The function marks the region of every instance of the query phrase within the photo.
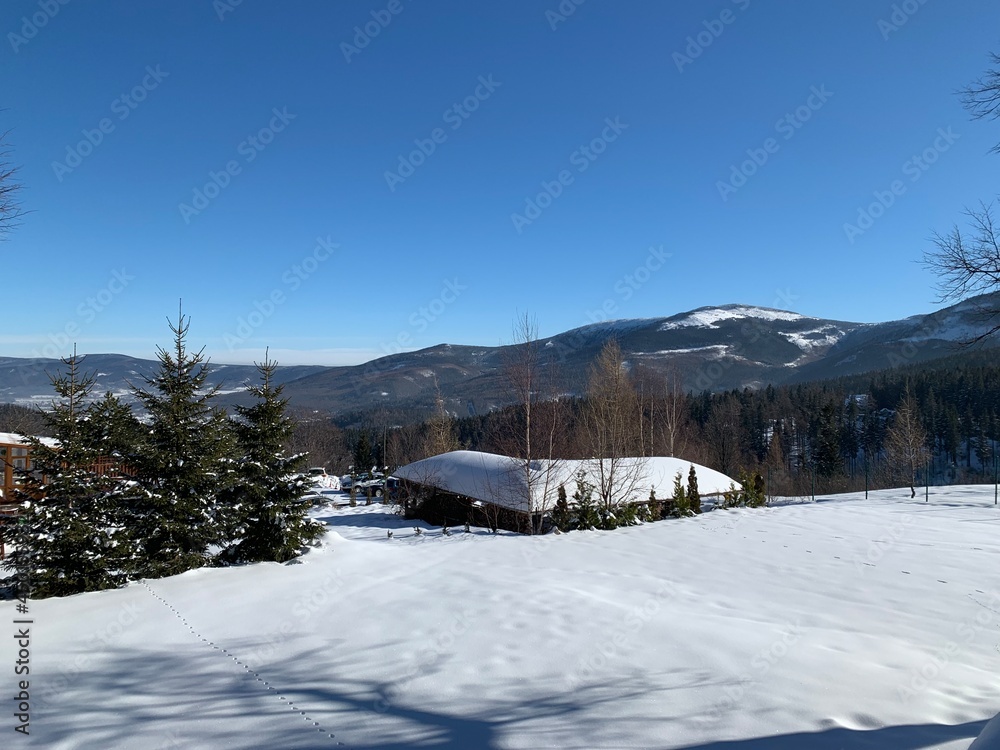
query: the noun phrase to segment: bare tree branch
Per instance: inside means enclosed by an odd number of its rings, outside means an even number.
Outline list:
[[[938,301],[942,303],[954,303],[967,298],[1000,291],[1000,243],[990,204],[981,203],[978,209],[965,210],[969,225],[965,233],[956,225],[948,234],[935,233],[932,239],[935,248],[924,253],[923,263],[937,278]],[[963,343],[970,344],[982,341],[1000,330],[1000,323],[991,323],[1000,313],[995,304],[988,301],[981,301],[977,303],[979,315],[990,325],[985,330]]]
[[[1000,54],[990,53],[990,63],[993,67],[977,80],[959,92],[963,104],[972,114],[975,119],[993,119],[1000,118]],[[1000,153],[1000,143],[990,149],[996,153]]]
[[[20,218],[24,215],[18,198],[18,194],[22,187],[17,178],[19,167],[13,165],[11,160],[12,152],[7,143],[10,131],[6,131],[0,137],[0,240],[4,239],[9,232],[19,224]]]

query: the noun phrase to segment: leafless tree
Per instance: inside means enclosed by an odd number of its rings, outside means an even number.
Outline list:
[[[706,422],[704,431],[709,453],[715,468],[724,474],[732,475],[737,467],[741,446],[741,430],[740,410],[735,398],[725,398],[722,402],[714,406]]]
[[[453,417],[446,411],[445,402],[435,377],[435,413],[427,423],[427,429],[424,452],[426,456],[433,456],[458,450],[460,446],[455,434]]]
[[[538,525],[554,499],[556,489],[554,485],[558,463],[556,450],[563,419],[561,404],[553,388],[555,362],[545,356],[545,348],[539,340],[537,321],[526,313],[516,319],[512,328],[513,342],[503,349],[503,373],[515,405],[502,422],[496,441],[504,453],[516,459],[519,481],[508,483],[526,496],[518,499],[530,518],[537,520],[529,524],[529,532],[541,531]]]
[[[668,456],[679,456],[684,453],[689,441],[690,427],[690,421],[687,410],[687,400],[682,388],[681,378],[675,370],[670,370],[665,377],[663,386],[664,394],[661,410],[662,420],[662,434]]]
[[[974,119],[995,119],[1000,118],[1000,55],[993,53],[989,54],[991,68],[982,76],[959,92],[964,106],[970,111]],[[1000,153],[1000,143],[991,149],[996,153]]]
[[[996,291],[1000,288],[1000,239],[993,217],[991,204],[981,203],[978,209],[969,209],[964,212],[969,219],[967,231],[963,232],[957,225],[946,235],[936,233],[933,238],[934,249],[925,253],[924,263],[938,279],[939,300],[943,302],[956,302],[970,296]],[[1000,312],[994,304],[985,301],[980,303],[980,310],[985,317],[992,319]],[[969,343],[978,342],[1000,330],[1000,323],[993,323],[988,329],[972,338]]]
[[[921,423],[917,404],[908,389],[896,409],[893,422],[886,434],[886,447],[890,462],[894,468],[905,472],[911,491],[911,498],[915,496],[916,475],[918,470],[926,464],[930,454],[926,445],[927,437],[926,431]]]
[[[289,447],[293,453],[309,453],[308,461],[309,465],[329,467],[330,471],[338,473],[346,468],[348,453],[343,433],[330,419],[318,419],[311,415],[299,414],[292,416],[296,421]]]
[[[4,239],[11,229],[17,225],[24,212],[18,199],[18,195],[22,187],[18,180],[19,167],[15,166],[11,160],[12,152],[8,145],[9,130],[0,135],[0,239]]]
[[[590,371],[583,418],[588,440],[596,491],[604,511],[612,511],[623,501],[634,494],[645,480],[645,461],[639,458],[640,442],[638,427],[639,406],[637,395],[628,376],[621,349],[616,341],[611,340],[605,345]]]
[[[983,294],[1000,290],[1000,245],[992,213],[992,202],[980,202],[979,207],[965,210],[968,226],[964,233],[957,225],[947,234],[935,233],[932,239],[933,248],[923,254],[924,265],[938,278],[939,302],[956,302],[970,296]],[[981,77],[959,92],[963,103],[975,119],[1000,119],[1000,55],[993,53],[990,57],[991,68]],[[1000,323],[996,322],[1000,313],[995,301],[982,301],[979,308],[989,326],[985,331],[965,342],[969,344],[978,342],[1000,331]],[[1000,154],[1000,142],[991,151]]]

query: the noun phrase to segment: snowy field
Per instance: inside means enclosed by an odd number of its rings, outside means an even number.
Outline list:
[[[929,503],[902,490],[843,496],[756,510],[716,511],[699,517],[611,531],[536,537],[429,529],[421,534],[379,506],[316,510],[331,527],[323,545],[296,564],[202,570],[113,591],[31,602],[30,737],[14,732],[16,639],[1,638],[2,748],[218,748],[686,748],[690,750],[898,750],[967,749],[1000,707],[1000,516],[989,486],[932,489]],[[10,601],[0,603],[8,631],[19,616]]]

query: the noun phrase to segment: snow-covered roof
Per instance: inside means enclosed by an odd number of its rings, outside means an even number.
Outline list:
[[[533,510],[553,508],[560,484],[572,497],[579,472],[583,471],[586,482],[598,486],[599,459],[582,460],[532,461],[529,473],[523,460],[490,453],[461,450],[433,456],[397,469],[393,474],[398,478],[442,489],[452,493],[522,511],[528,509],[529,481],[531,485],[531,506]],[[675,457],[624,458],[618,476],[636,477],[629,498],[633,500],[647,500],[652,488],[660,500],[672,497],[675,477],[679,471],[686,486],[690,466],[694,466],[701,496],[720,494],[740,485],[729,477],[715,470]]]
[[[27,438],[24,435],[16,433],[0,432],[0,444],[13,445],[19,445],[28,446]],[[38,438],[44,444],[53,447],[58,447],[58,441],[52,438],[43,437]]]

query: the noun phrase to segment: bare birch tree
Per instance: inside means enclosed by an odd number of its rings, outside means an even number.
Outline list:
[[[588,440],[596,492],[604,512],[613,512],[619,504],[633,495],[645,480],[645,460],[638,456],[641,441],[638,432],[638,414],[640,406],[626,369],[621,349],[616,341],[612,340],[605,344],[590,372],[583,418]]]
[[[664,392],[663,405],[661,409],[662,417],[662,433],[668,456],[675,457],[685,452],[688,442],[690,427],[690,421],[687,411],[687,400],[682,388],[681,380],[676,370],[671,369],[667,374],[664,380]]]
[[[454,420],[445,408],[445,402],[435,377],[435,414],[427,423],[427,432],[425,442],[425,454],[430,457],[460,449],[460,445],[455,435]]]
[[[544,346],[539,342],[537,321],[526,313],[516,319],[512,328],[513,342],[502,350],[504,376],[516,405],[507,415],[498,443],[508,455],[516,459],[516,469],[522,481],[512,481],[508,484],[525,497],[516,498],[532,521],[529,525],[530,534],[540,531],[541,520],[554,501],[556,489],[554,482],[557,473],[556,444],[563,421],[561,405],[553,388],[555,363],[545,356]]]
[[[911,491],[911,498],[915,496],[916,475],[918,470],[926,464],[930,454],[926,446],[927,434],[921,422],[917,404],[908,389],[896,409],[893,421],[886,435],[886,447],[892,467],[905,472]]]

